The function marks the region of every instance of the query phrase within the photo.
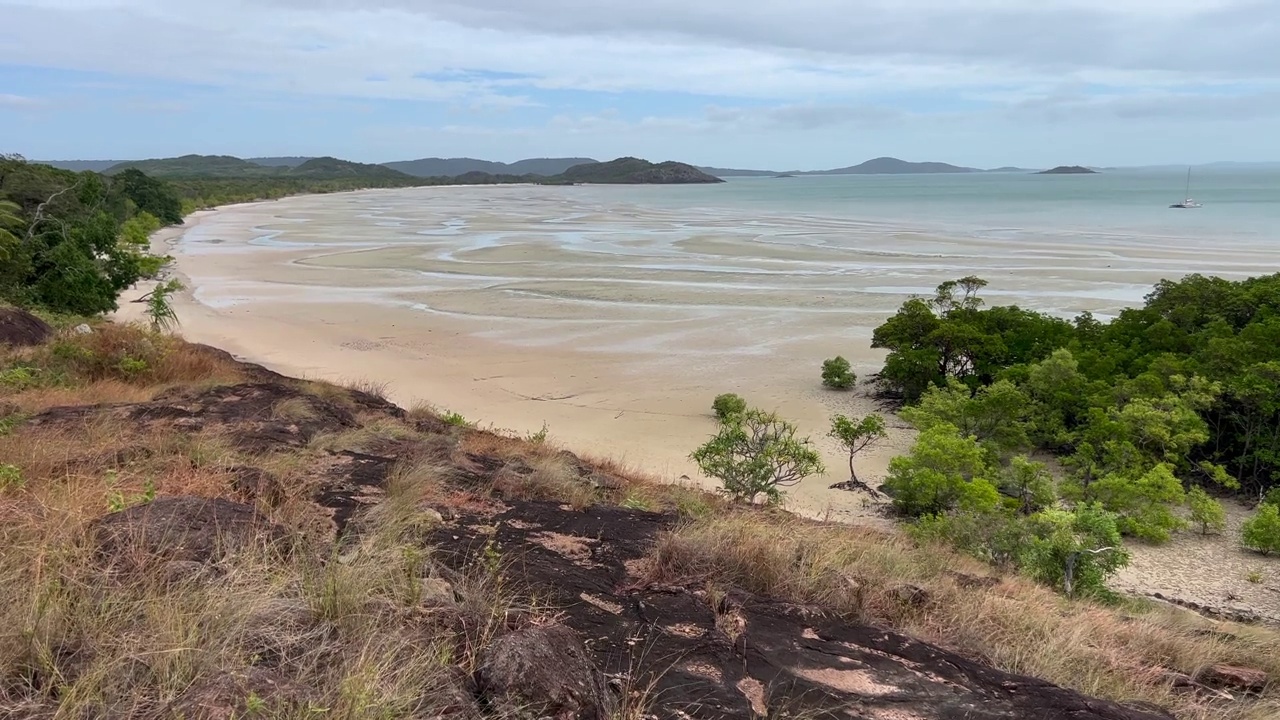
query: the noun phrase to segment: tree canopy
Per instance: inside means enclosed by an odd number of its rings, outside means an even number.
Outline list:
[[[171,188],[134,170],[112,179],[92,172],[77,173],[28,162],[17,156],[0,157],[0,300],[75,315],[94,315],[115,310],[117,294],[143,277],[156,273],[162,262],[148,254],[146,244],[148,233],[163,224],[181,222],[181,203]]]

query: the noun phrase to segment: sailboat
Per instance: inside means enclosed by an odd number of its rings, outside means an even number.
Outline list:
[[[1201,208],[1202,204],[1192,199],[1189,192],[1190,185],[1191,169],[1189,166],[1187,174],[1186,188],[1183,201],[1169,205],[1170,208],[1180,208],[1184,209]]]

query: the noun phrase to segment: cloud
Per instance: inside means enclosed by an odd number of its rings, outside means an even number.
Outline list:
[[[1246,121],[1280,116],[1280,90],[1220,92],[1144,92],[1121,95],[1093,95],[1077,90],[1064,89],[1057,92],[1016,102],[1009,107],[1008,114],[1014,118],[1030,118],[1053,121],[1108,120],[1153,120],[1170,121],[1191,120]]]
[[[0,93],[0,109],[10,109],[21,110],[34,109],[42,106],[46,103],[40,99],[14,94],[4,93]]]
[[[67,118],[70,99],[90,112],[138,98],[128,110],[160,122],[158,110],[204,119],[215,138],[232,131],[266,144],[262,115],[274,115],[291,147],[358,137],[360,153],[397,155],[396,138],[415,143],[413,152],[527,153],[684,155],[691,151],[731,163],[738,149],[788,167],[790,148],[805,144],[814,167],[831,148],[857,156],[951,152],[994,155],[994,164],[1038,162],[1011,156],[1003,145],[1017,138],[1030,149],[1067,141],[1070,122],[1109,123],[1108,137],[1128,136],[1167,150],[1153,138],[1171,127],[1202,129],[1204,152],[1238,146],[1220,130],[1275,118],[1280,80],[1280,0],[700,0],[148,0],[0,0],[0,88],[0,111],[20,107],[15,98],[46,97]],[[1248,151],[1280,152],[1271,134],[1261,133]],[[10,111],[9,134],[31,133],[29,121]],[[402,128],[379,140],[369,128]],[[963,164],[981,164],[981,159],[939,156]],[[1081,148],[1096,148],[1096,126]]]
[[[537,91],[680,92],[711,97],[771,100],[800,106],[818,99],[831,106],[868,104],[866,98],[908,91],[981,91],[1071,80],[1148,87],[1189,82],[1280,80],[1280,4],[1269,0],[1043,0],[1034,4],[1017,0],[792,0],[648,0],[371,0],[265,0],[254,3],[202,3],[191,0],[9,0],[5,13],[9,31],[0,30],[0,61],[112,72],[270,91],[447,102],[493,108],[520,104]],[[148,38],[124,48],[115,39],[124,35]]]

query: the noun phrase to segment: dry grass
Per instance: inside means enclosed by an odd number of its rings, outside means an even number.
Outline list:
[[[221,564],[215,581],[172,584],[157,576],[118,577],[99,569],[83,533],[88,523],[105,513],[111,491],[134,492],[148,476],[157,480],[159,494],[223,495],[221,471],[238,460],[218,437],[159,433],[125,438],[104,423],[68,432],[32,427],[0,439],[0,454],[23,469],[25,484],[0,491],[2,557],[0,561],[0,716],[48,717],[160,716],[187,691],[252,667],[264,668],[307,692],[283,698],[261,697],[263,717],[314,717],[318,707],[326,718],[434,717],[465,696],[461,680],[505,620],[515,598],[488,567],[464,575],[445,570],[418,541],[422,523],[421,501],[438,494],[443,470],[408,464],[393,476],[387,500],[364,518],[353,544],[331,554],[324,545],[304,546],[283,561],[274,555],[243,554]],[[423,605],[422,579],[446,575],[459,600],[448,609]],[[122,443],[140,452],[134,462],[111,462]],[[249,697],[231,698],[238,716],[252,716]],[[281,509],[272,519],[289,523],[289,510]]]
[[[810,522],[780,513],[742,511],[707,515],[665,535],[655,549],[656,571],[670,581],[697,578],[714,585],[735,585],[762,594],[829,607],[855,618],[881,623],[1013,672],[1040,677],[1085,693],[1121,701],[1140,700],[1168,707],[1187,720],[1261,720],[1280,717],[1280,701],[1274,688],[1260,698],[1226,704],[1175,691],[1161,673],[1167,669],[1192,675],[1209,664],[1222,662],[1258,668],[1280,678],[1280,634],[1263,628],[1216,624],[1180,610],[1150,606],[1109,607],[1086,601],[1069,601],[1046,588],[1020,578],[1004,577],[993,588],[967,587],[955,573],[979,577],[989,570],[972,560],[940,547],[918,547],[905,537],[869,529]],[[930,599],[922,605],[904,601],[904,584],[923,588]]]
[[[366,378],[360,378],[345,382],[341,385],[347,389],[369,395],[379,399],[386,400],[388,396],[389,383],[373,380]]]

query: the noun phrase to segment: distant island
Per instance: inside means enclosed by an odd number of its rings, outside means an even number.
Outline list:
[[[720,183],[725,181],[685,163],[670,161],[655,164],[638,158],[626,157],[607,162],[595,162],[576,165],[558,175],[547,178],[545,182],[558,184],[571,183],[648,184],[699,184]]]
[[[1050,169],[1041,171],[1035,174],[1097,174],[1097,171],[1082,166],[1074,165],[1072,166],[1060,166]]]
[[[856,165],[832,169],[807,171],[795,170],[782,171],[774,170],[759,170],[705,167],[698,167],[699,170],[718,177],[781,177],[817,175],[913,174],[964,173],[984,172],[982,170],[939,162],[912,162],[890,157],[878,157]]]

